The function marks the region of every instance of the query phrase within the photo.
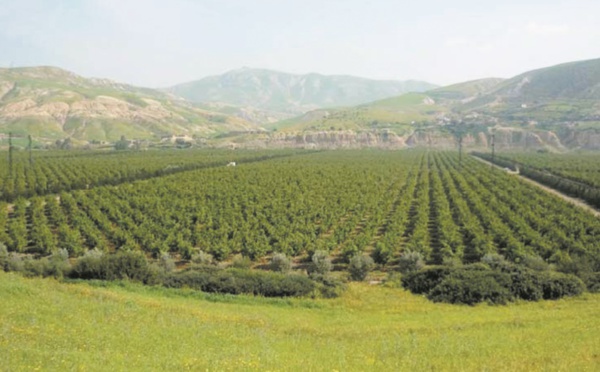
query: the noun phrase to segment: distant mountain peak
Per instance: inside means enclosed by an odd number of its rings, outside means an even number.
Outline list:
[[[302,74],[295,74],[266,69],[242,67],[225,73],[178,85],[166,90],[196,103],[221,103],[244,107],[250,107],[275,113],[281,117],[289,117],[319,108],[356,105],[398,95],[410,91],[423,91],[437,87],[433,84],[412,80],[408,81],[376,80],[344,75],[324,75],[316,73]]]

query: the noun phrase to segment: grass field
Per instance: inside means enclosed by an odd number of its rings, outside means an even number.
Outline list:
[[[595,371],[600,367],[600,295],[589,294],[565,300],[515,304],[494,307],[485,305],[472,307],[437,304],[399,289],[353,283],[343,296],[335,300],[273,299],[211,295],[182,290],[177,291],[127,284],[98,285],[63,283],[46,279],[24,279],[18,275],[0,273],[0,371],[56,370],[211,370],[319,370],[329,371],[366,370],[527,370]]]

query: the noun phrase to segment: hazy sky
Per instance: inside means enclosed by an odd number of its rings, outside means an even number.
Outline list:
[[[494,0],[415,1],[393,0],[38,0],[0,0],[0,66],[55,65],[88,77],[103,77],[142,86],[159,87],[192,80],[244,66],[265,68],[297,73],[347,74],[382,79],[418,79],[440,84],[446,84],[489,76],[510,77],[528,70],[564,62],[600,57],[600,0]]]

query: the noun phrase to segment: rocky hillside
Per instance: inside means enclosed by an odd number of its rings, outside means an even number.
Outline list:
[[[282,121],[273,125],[276,138],[316,138],[321,143],[326,142],[325,146],[370,146],[373,142],[380,146],[403,146],[418,145],[440,147],[454,146],[457,129],[465,134],[464,144],[468,146],[487,147],[494,132],[498,148],[562,149],[600,149],[600,59],[563,64],[528,72],[507,80],[494,78],[472,81],[435,89],[420,93],[410,93],[350,108],[314,110],[298,117]],[[306,143],[310,146],[311,141],[295,140]]]
[[[0,133],[13,132],[18,135],[30,134],[39,141],[50,141],[67,137],[84,141],[115,141],[123,135],[131,139],[155,139],[167,135],[211,136],[220,133],[232,131],[255,130],[256,126],[242,119],[206,109],[198,108],[178,98],[155,90],[140,88],[101,79],[87,79],[64,70],[52,67],[0,69]]]
[[[472,101],[465,104],[461,109],[465,111],[476,111],[492,115],[508,123],[515,124],[525,124],[534,121],[544,125],[558,124],[562,125],[569,122],[600,122],[600,59],[592,60],[573,62],[526,72],[511,79],[506,80],[485,94]]]
[[[434,84],[418,81],[380,81],[348,76],[329,76],[317,74],[298,75],[260,69],[243,68],[231,71],[221,75],[208,77],[197,81],[181,84],[166,90],[196,103],[218,103],[258,109],[268,112],[273,119],[287,118],[312,110],[325,107],[351,106],[414,91],[419,92],[434,88]]]

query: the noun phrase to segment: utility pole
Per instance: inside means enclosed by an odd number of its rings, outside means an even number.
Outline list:
[[[13,155],[12,136],[12,132],[9,132],[9,147],[8,152],[9,172],[9,178],[12,178],[13,174]]]
[[[30,168],[33,164],[32,153],[32,139],[31,135],[28,135],[28,142],[29,158],[29,162]]]
[[[496,162],[495,161],[495,133],[492,133],[491,141],[492,159],[492,163]]]
[[[462,147],[463,139],[463,135],[461,132],[458,137],[459,155],[459,168],[463,167],[462,166]]]

